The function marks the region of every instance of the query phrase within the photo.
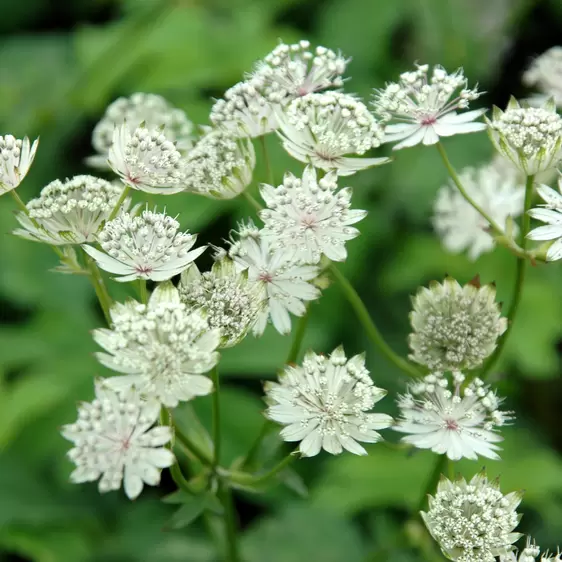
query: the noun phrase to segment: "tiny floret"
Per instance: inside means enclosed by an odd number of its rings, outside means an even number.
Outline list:
[[[0,135],[0,196],[8,192],[17,187],[26,176],[33,161],[38,146],[39,140],[37,139],[31,144],[27,136],[22,139],[17,139],[13,136],[8,134],[4,136]]]
[[[147,306],[132,300],[123,304],[117,303],[111,310],[112,328],[94,330],[94,339],[105,351],[96,354],[97,359],[105,366],[124,375],[107,378],[105,384],[119,391],[135,387],[142,395],[171,408],[176,407],[180,401],[188,401],[198,396],[209,394],[213,388],[212,381],[204,375],[218,363],[219,355],[216,350],[219,344],[220,336],[218,330],[209,327],[205,314],[201,311],[190,309],[180,302],[178,291],[168,282],[158,286],[150,297]]]
[[[542,97],[549,99],[551,96],[558,107],[562,107],[562,47],[556,46],[549,49],[533,60],[531,64],[523,75],[523,82],[528,86],[535,86],[542,95]]]
[[[383,129],[362,102],[353,96],[339,92],[326,92],[315,94],[308,94],[293,101],[285,108],[278,108],[276,112],[280,127],[279,135],[287,152],[296,159],[324,170],[336,170],[339,175],[349,175],[366,168],[388,163],[390,158],[348,158],[348,153],[361,155],[371,149],[379,146],[384,136]]]
[[[20,211],[16,217],[22,228],[14,230],[14,234],[32,240],[56,245],[77,244],[93,242],[112,212],[119,200],[124,188],[122,184],[112,184],[102,179],[87,175],[79,175],[65,181],[55,180],[42,189],[39,197],[28,202],[26,206],[29,214]],[[126,199],[122,208],[127,209],[130,200]]]
[[[474,476],[468,483],[462,477],[452,481],[442,477],[434,496],[429,496],[429,511],[420,513],[430,533],[436,541],[447,558],[457,562],[495,562],[496,557],[509,555],[514,549],[513,545],[522,535],[514,531],[521,517],[516,510],[521,500],[521,494],[516,491],[503,496],[497,480],[490,482],[483,472]]]
[[[285,249],[293,254],[292,258],[296,263],[317,264],[323,255],[334,261],[344,261],[347,256],[345,242],[359,236],[359,231],[350,225],[357,223],[367,215],[366,210],[350,210],[352,191],[349,187],[338,190],[336,172],[330,172],[323,178],[318,181],[315,169],[307,166],[301,179],[289,173],[285,175],[283,184],[276,188],[266,184],[261,184],[260,191],[267,207],[258,214],[265,224],[261,235],[270,240],[271,250]]]
[[[516,551],[513,551],[499,557],[499,562],[534,562],[540,553],[540,547],[536,545],[535,541],[530,538],[532,537],[527,537],[526,542],[526,546],[520,551],[518,557]],[[557,556],[552,556],[551,558],[547,552],[541,558],[541,562],[553,562],[561,559]]]
[[[464,457],[475,461],[480,456],[498,460],[500,456],[495,452],[500,449],[495,443],[503,440],[494,429],[504,425],[512,419],[510,413],[499,410],[502,399],[498,398],[494,392],[477,377],[464,387],[465,376],[458,371],[452,374],[452,385],[449,378],[439,373],[428,375],[422,380],[414,382],[408,386],[408,392],[399,398],[398,403],[401,416],[393,428],[397,431],[408,434],[401,440],[422,449],[429,449],[438,454],[446,454],[451,460],[456,461]]]
[[[173,438],[171,428],[166,426],[154,426],[159,418],[161,404],[151,399],[145,400],[136,389],[132,388],[123,393],[115,392],[106,385],[104,380],[97,380],[95,387],[96,398],[90,403],[83,403],[79,406],[77,422],[62,427],[62,436],[74,443],[74,448],[69,451],[68,456],[77,467],[70,476],[71,482],[80,483],[99,480],[98,488],[101,493],[119,489],[123,485],[126,494],[131,500],[139,496],[145,484],[155,486],[159,484],[161,469],[171,466],[175,461],[172,452],[163,446]]]
[[[340,454],[344,449],[358,455],[366,455],[367,451],[357,442],[375,443],[383,439],[377,430],[384,429],[392,424],[392,418],[386,414],[370,413],[375,404],[385,396],[386,391],[375,386],[365,366],[364,354],[347,359],[341,345],[328,356],[316,354],[310,351],[305,356],[302,366],[288,365],[279,376],[279,382],[268,382],[265,387],[266,397],[269,406],[266,413],[268,418],[285,426],[281,432],[281,437],[286,441],[293,442],[300,441],[299,450],[302,455],[308,457],[317,455],[322,449],[332,454]]]
[[[474,121],[484,113],[485,109],[462,112],[468,108],[470,102],[479,98],[482,93],[475,88],[470,89],[461,68],[449,75],[442,66],[434,66],[428,81],[429,65],[417,65],[416,71],[401,73],[399,83],[389,83],[384,89],[376,90],[373,105],[376,114],[386,123],[384,142],[402,141],[393,147],[394,151],[421,143],[428,145],[435,144],[443,137],[485,130],[486,124]]]
[[[488,121],[488,129],[489,135],[496,149],[526,175],[533,175],[557,166],[562,158],[562,119],[556,112],[556,107],[553,101],[549,100],[541,107],[525,107],[512,97],[505,112],[494,106],[492,121]]]
[[[432,282],[428,288],[422,287],[412,300],[413,304],[410,320],[413,330],[409,337],[410,359],[435,371],[453,371],[478,368],[496,347],[498,338],[507,330],[507,319],[501,316],[499,305],[495,301],[496,293],[494,285],[478,286],[478,282],[471,282],[463,287],[454,279],[446,278],[443,283]]]
[[[177,220],[165,214],[146,209],[139,217],[129,213],[123,213],[105,224],[97,239],[103,251],[88,245],[82,246],[104,271],[117,275],[116,281],[127,282],[136,279],[149,279],[153,281],[164,281],[180,273],[186,268],[205,250],[204,246],[191,250],[198,236],[183,232],[178,232],[180,226]]]

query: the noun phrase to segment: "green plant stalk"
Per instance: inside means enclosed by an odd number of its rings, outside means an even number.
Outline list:
[[[384,356],[392,363],[409,376],[414,378],[422,376],[422,373],[413,365],[395,353],[385,341],[372,319],[363,302],[356,291],[348,280],[332,262],[329,268],[355,312],[358,318],[369,338]]]
[[[440,479],[442,473],[446,470],[448,462],[448,457],[444,454],[438,456],[432,472],[427,482],[427,484],[421,497],[417,508],[417,512],[422,511],[426,507],[427,499],[428,494],[434,493],[437,485]]]
[[[178,426],[173,420],[172,416],[170,416],[170,420],[174,430],[174,433],[180,443],[185,447],[186,451],[199,460],[203,465],[209,466],[213,464],[213,459],[209,457],[205,451],[204,451],[189,438]]]
[[[129,185],[125,185],[121,195],[112,211],[111,212],[107,220],[110,221],[114,219],[117,215],[130,190],[130,186]]]
[[[89,277],[94,288],[108,326],[111,326],[111,319],[110,310],[112,303],[112,301],[104,282],[99,269],[94,260],[85,252],[84,253],[85,259],[90,273]]]
[[[303,341],[308,323],[310,310],[308,305],[303,316],[299,318],[296,329],[294,337],[285,364],[295,363],[297,359],[302,346]]]
[[[238,536],[237,524],[236,517],[231,490],[226,485],[221,485],[218,495],[224,510],[224,519],[225,529],[227,562],[241,562],[237,540]]]
[[[220,397],[220,384],[218,371],[218,367],[215,366],[210,372],[210,376],[214,386],[214,391],[212,394],[212,435],[214,448],[214,452],[211,466],[215,472],[220,463],[221,443],[221,434]]]
[[[261,211],[263,208],[261,204],[246,190],[244,192],[243,190],[243,195],[245,198],[250,204],[257,212]]]
[[[268,152],[266,139],[264,134],[259,137],[262,150],[266,171],[266,175],[267,181],[269,185],[274,186],[273,170],[272,169]]]
[[[293,462],[298,457],[295,450],[285,457],[276,465],[265,473],[256,475],[238,471],[221,471],[221,475],[225,476],[235,483],[242,485],[252,485],[252,486],[265,484],[278,474]]]
[[[139,281],[139,291],[141,302],[141,303],[146,304],[148,303],[148,298],[147,283],[146,279],[140,278]]]

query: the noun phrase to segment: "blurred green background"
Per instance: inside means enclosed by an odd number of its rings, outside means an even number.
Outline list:
[[[194,122],[206,125],[211,100],[237,81],[282,38],[287,43],[304,37],[352,56],[346,90],[365,96],[417,62],[441,63],[450,70],[462,65],[469,80],[488,92],[481,103],[505,105],[509,94],[526,95],[519,78],[531,58],[562,40],[562,5],[559,0],[198,0],[0,0],[0,134],[42,136],[37,158],[19,193],[27,201],[51,180],[88,172],[82,160],[91,153],[90,138],[92,128],[112,99],[138,91],[159,93],[186,111]],[[212,562],[219,558],[200,523],[179,531],[162,530],[174,509],[158,500],[174,488],[166,475],[161,489],[148,489],[133,503],[119,493],[99,496],[95,485],[69,485],[70,463],[64,456],[70,445],[59,436],[58,427],[74,419],[76,401],[92,398],[92,379],[103,372],[92,356],[95,347],[88,331],[104,323],[87,279],[48,272],[57,262],[49,248],[12,237],[14,201],[7,195],[0,200],[0,470],[0,560],[50,562]],[[379,445],[372,447],[368,458],[321,456],[295,465],[310,490],[307,500],[282,487],[263,495],[237,494],[245,562],[302,562],[313,558],[328,562],[416,561],[427,546],[416,523],[406,523],[431,473],[435,457],[420,451],[411,455]],[[343,268],[353,281],[389,342],[405,354],[410,296],[418,285],[451,274],[464,283],[479,273],[484,283],[496,281],[499,299],[509,303],[516,260],[501,248],[471,264],[465,257],[445,254],[430,227],[432,200],[446,176],[435,150],[417,148],[396,153],[395,163],[345,179],[355,190],[353,206],[369,210],[369,217],[359,225],[362,236],[348,244],[349,259]],[[503,462],[487,462],[489,475],[501,474],[503,490],[526,489],[520,531],[533,534],[542,546],[553,548],[562,540],[562,459],[560,357],[562,346],[562,270],[560,264],[531,268],[520,312],[497,375],[499,387],[517,416],[515,427],[505,430]],[[229,462],[247,449],[261,427],[261,381],[274,376],[286,357],[291,342],[269,329],[261,340],[249,339],[223,354],[225,454]],[[371,346],[337,287],[332,285],[312,308],[305,346],[326,353],[343,341],[349,354],[365,351],[376,384],[390,390],[380,409],[394,414],[393,395],[403,389],[404,379]],[[164,200],[170,213],[179,213],[182,226],[201,233],[201,241],[219,243],[239,219],[252,213],[244,201],[217,202],[182,194]],[[456,168],[484,163],[492,156],[486,134],[473,134],[445,140]],[[287,169],[297,172],[303,168],[286,157],[274,136],[267,139],[277,181]],[[458,468],[469,477],[482,467],[480,463],[462,462]],[[197,412],[208,422],[209,403],[198,399]],[[265,169],[258,164],[256,181],[265,180]],[[126,293],[111,286],[117,299]],[[429,549],[425,559],[440,559]],[[390,442],[398,438],[386,430]]]

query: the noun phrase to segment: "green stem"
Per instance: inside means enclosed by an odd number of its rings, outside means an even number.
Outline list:
[[[262,443],[265,438],[268,434],[273,425],[271,421],[266,419],[263,423],[259,433],[254,441],[242,463],[240,468],[244,469],[246,468],[250,469],[252,468],[257,457]]]
[[[213,464],[213,459],[209,457],[207,453],[203,450],[196,444],[181,430],[177,424],[173,422],[172,416],[170,416],[170,423],[173,425],[174,433],[180,443],[184,446],[188,453],[189,453],[196,458],[203,464],[208,466]]]
[[[239,552],[237,539],[238,535],[236,516],[231,490],[225,486],[221,486],[219,493],[219,499],[220,499],[224,509],[224,516],[226,543],[227,562],[240,562],[241,560]]]
[[[255,210],[259,212],[263,209],[263,206],[246,190],[247,191],[243,191],[243,195],[245,198]]]
[[[359,320],[371,341],[388,360],[410,377],[419,377],[423,375],[416,367],[395,353],[385,341],[372,319],[363,302],[356,291],[348,280],[332,262],[330,269],[334,277],[339,284],[344,294],[354,310]]]
[[[130,186],[129,185],[125,185],[121,195],[112,211],[107,220],[110,221],[114,219],[117,215],[130,190]]]
[[[288,356],[285,362],[287,364],[295,363],[298,357],[302,344],[308,323],[309,317],[309,308],[308,306],[303,316],[299,319],[294,336]]]
[[[220,463],[221,443],[220,427],[221,423],[220,408],[220,384],[218,371],[218,367],[215,366],[210,373],[211,378],[213,382],[214,388],[212,404],[212,434],[214,449],[214,453],[211,466],[215,471]]]
[[[274,180],[269,156],[267,146],[265,135],[261,135],[259,138],[262,149],[263,156],[266,169],[266,177],[269,185],[274,186]]]
[[[447,455],[443,454],[438,456],[432,472],[427,482],[427,484],[421,497],[419,502],[417,511],[423,510],[426,506],[427,498],[428,494],[434,493],[441,476],[441,475],[445,470],[448,464],[448,460]]]
[[[112,303],[112,301],[104,282],[101,273],[94,260],[85,252],[84,253],[85,258],[90,274],[89,276],[95,291],[108,326],[111,326],[111,321],[110,310]]]
[[[224,471],[223,475],[229,478],[233,482],[242,485],[261,485],[267,482],[283,470],[295,460],[298,456],[295,451],[286,456],[276,465],[265,473],[258,475],[237,471]]]
[[[140,278],[139,281],[139,288],[141,303],[146,304],[148,303],[148,298],[147,283],[146,279]]]

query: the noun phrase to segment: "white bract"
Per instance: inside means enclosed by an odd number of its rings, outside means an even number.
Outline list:
[[[489,231],[490,227],[488,222],[463,196],[456,187],[453,181],[449,179],[449,183],[439,190],[434,206],[433,224],[446,249],[455,253],[467,250],[469,258],[474,260],[484,253],[494,249],[495,241]],[[523,213],[524,185],[519,182],[518,174],[514,168],[508,168],[502,173],[492,164],[478,168],[466,168],[459,174],[459,178],[468,195],[499,225],[505,229],[507,217],[516,218]],[[517,226],[513,225],[513,234],[517,234]]]
[[[557,166],[562,158],[562,119],[556,112],[556,106],[552,100],[547,101],[542,107],[527,107],[520,105],[516,98],[511,98],[505,112],[494,106],[492,121],[487,121],[489,135],[496,149],[527,175],[533,175]]]
[[[146,209],[139,217],[129,213],[123,213],[111,221],[106,222],[97,238],[103,252],[87,244],[82,247],[92,257],[103,270],[118,275],[117,281],[125,282],[137,279],[149,279],[153,281],[164,281],[180,273],[198,257],[205,250],[206,246],[191,250],[197,239],[196,235],[178,232],[180,225],[177,220],[162,213]]]
[[[256,160],[254,148],[249,138],[238,138],[229,132],[214,128],[202,137],[188,155],[186,159],[186,173],[185,190],[216,199],[230,199],[239,195],[251,182]]]
[[[259,188],[267,207],[258,214],[265,224],[261,235],[268,240],[272,250],[284,249],[288,252],[292,252],[292,259],[296,262],[308,264],[317,264],[323,254],[333,261],[344,261],[347,256],[345,242],[359,236],[359,231],[351,225],[366,217],[367,211],[350,209],[352,192],[351,188],[337,189],[337,174],[331,171],[318,181],[315,169],[307,166],[301,180],[287,172],[282,185],[276,188],[264,183]]]
[[[332,454],[340,454],[344,449],[359,455],[367,455],[366,450],[357,442],[375,443],[383,439],[377,430],[389,427],[393,421],[391,417],[385,414],[370,413],[375,404],[385,396],[386,391],[375,386],[365,366],[364,354],[347,359],[341,346],[333,351],[329,357],[308,351],[301,366],[287,365],[279,377],[279,382],[267,382],[265,388],[266,398],[269,405],[266,414],[269,419],[286,426],[281,432],[281,437],[288,442],[300,441],[299,450],[302,455],[308,457],[316,455],[323,449]]]
[[[105,492],[118,489],[123,485],[126,495],[131,499],[138,497],[145,484],[153,486],[160,484],[160,469],[171,466],[175,461],[172,452],[163,446],[172,439],[172,431],[170,427],[162,426],[153,427],[159,418],[160,404],[154,400],[144,400],[136,389],[132,388],[121,394],[108,388],[105,380],[97,380],[95,387],[96,398],[90,403],[81,403],[78,408],[78,418],[75,423],[63,426],[62,435],[74,444],[74,448],[69,451],[68,456],[77,466],[70,476],[72,482],[79,483],[99,480],[99,492]]]
[[[65,181],[55,180],[42,189],[39,197],[31,200],[26,205],[29,214],[19,211],[16,217],[22,228],[14,230],[14,234],[27,239],[56,245],[75,244],[94,242],[95,238],[109,217],[119,200],[124,188],[122,184],[115,185],[102,179],[87,175],[79,175]],[[127,199],[121,208],[126,209],[131,201]]]
[[[468,109],[470,102],[476,100],[481,94],[476,87],[470,90],[461,68],[449,75],[442,66],[434,66],[429,81],[428,77],[429,65],[417,65],[417,70],[401,74],[399,82],[388,84],[384,89],[376,90],[373,104],[375,112],[384,122],[391,122],[386,126],[384,142],[402,141],[393,147],[394,151],[421,143],[431,145],[439,142],[439,138],[485,130],[487,125],[474,121],[487,110],[481,109],[458,113],[456,111]]]
[[[254,335],[261,335],[264,331],[269,317],[276,330],[283,334],[291,332],[291,323],[290,312],[296,316],[303,316],[306,312],[305,302],[313,300],[320,297],[320,290],[311,283],[319,274],[319,267],[312,265],[304,265],[292,262],[292,252],[283,249],[271,250],[269,242],[253,224],[252,222],[239,228],[239,241],[233,241],[229,253],[237,265],[248,271],[248,279],[263,286],[266,295],[267,305],[261,312],[253,330]]]
[[[549,49],[533,60],[533,61],[523,75],[523,82],[528,86],[535,86],[544,97],[548,98],[552,97],[558,107],[562,107],[562,47],[556,46]]]
[[[117,391],[135,387],[142,395],[173,409],[180,401],[186,401],[212,392],[212,381],[204,375],[218,363],[220,354],[216,351],[220,340],[219,330],[210,328],[204,313],[187,307],[180,300],[177,289],[169,282],[158,286],[150,297],[147,306],[131,300],[123,304],[118,303],[111,308],[112,329],[97,329],[93,332],[94,340],[106,351],[96,353],[97,359],[105,366],[124,375],[106,379],[106,384]]]
[[[504,496],[500,491],[498,481],[489,482],[485,474],[481,473],[474,476],[468,483],[462,477],[452,481],[442,477],[434,496],[429,496],[429,511],[421,513],[425,525],[448,559],[458,562],[495,562],[495,557],[508,555],[514,549],[513,545],[522,535],[514,531],[521,517],[516,510],[521,500],[521,494],[515,491]]]
[[[8,134],[4,136],[0,135],[0,196],[19,186],[19,185],[26,175],[34,159],[39,140],[37,138],[31,145],[27,136],[22,139],[17,139],[13,136]]]
[[[342,76],[346,69],[348,60],[340,54],[321,46],[311,50],[309,41],[302,40],[298,43],[289,45],[281,43],[275,49],[256,65],[255,77],[263,81],[265,97],[273,103],[287,103],[298,97],[329,88],[341,88],[344,83]]]
[[[187,179],[184,160],[174,144],[161,129],[149,129],[143,125],[131,131],[126,123],[114,129],[113,141],[109,151],[108,163],[124,184],[138,190],[153,194],[174,194],[182,191],[185,187]]]
[[[287,107],[275,109],[279,124],[279,135],[287,152],[296,159],[324,170],[336,170],[339,175],[350,175],[360,170],[390,162],[390,158],[348,158],[348,154],[363,154],[372,148],[378,147],[384,136],[383,129],[362,102],[353,96],[338,92],[327,92],[315,94],[309,94],[294,100]]]
[[[499,456],[496,452],[500,448],[495,444],[503,439],[494,430],[512,419],[509,413],[500,411],[499,407],[502,402],[490,388],[477,378],[463,387],[465,377],[459,372],[454,372],[451,385],[449,378],[439,373],[428,375],[422,380],[409,384],[407,393],[399,398],[398,403],[401,415],[398,421],[393,427],[396,431],[408,434],[401,440],[422,449],[429,449],[438,454],[446,454],[451,460],[456,461],[464,457],[475,461],[480,456],[498,460]]]
[[[413,309],[409,316],[413,330],[408,339],[411,351],[410,359],[435,371],[457,371],[479,367],[483,362],[496,348],[498,339],[507,330],[507,319],[501,316],[500,308],[495,300],[496,294],[495,287],[491,285],[480,286],[477,280],[462,286],[453,278],[446,278],[442,284],[435,282],[430,283],[429,288],[421,287],[412,299]]]
[[[179,151],[184,153],[192,147],[194,128],[193,124],[182,110],[174,107],[166,100],[159,95],[143,93],[135,93],[129,97],[121,97],[112,102],[107,108],[104,115],[95,127],[92,136],[92,144],[97,154],[88,158],[87,163],[91,166],[99,168],[108,168],[108,158],[109,150],[113,142],[114,129],[124,124],[132,131],[144,123],[147,128],[152,129],[164,128],[168,139],[176,144]]]

